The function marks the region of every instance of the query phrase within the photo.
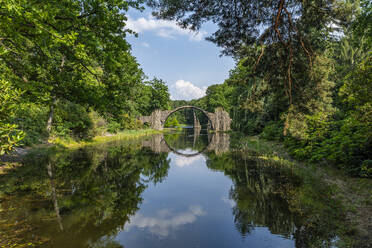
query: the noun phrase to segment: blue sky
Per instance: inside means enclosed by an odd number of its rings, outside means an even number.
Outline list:
[[[234,62],[232,58],[228,57],[220,57],[220,49],[214,44],[205,40],[205,37],[212,33],[215,29],[214,24],[207,24],[203,26],[199,33],[193,33],[188,30],[184,30],[179,27],[173,22],[154,19],[149,10],[142,12],[131,10],[128,12],[129,18],[127,22],[127,27],[138,33],[138,38],[131,36],[127,38],[132,46],[133,54],[137,59],[145,73],[150,79],[154,77],[162,79],[167,83],[172,99],[181,100],[186,100],[195,99],[203,96],[207,87],[213,84],[221,84],[228,77],[229,71],[234,67]]]

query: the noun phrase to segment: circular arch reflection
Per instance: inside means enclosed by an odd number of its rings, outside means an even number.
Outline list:
[[[173,147],[172,146],[168,140],[167,142],[166,136],[163,136],[162,139],[162,143],[172,152],[178,155],[185,157],[192,157],[197,156],[201,154],[206,152],[210,147],[212,142],[212,137],[208,137],[210,136],[207,134],[199,134],[202,129],[200,127],[197,135],[195,132],[196,128],[192,128],[194,131],[194,135],[193,135],[194,139],[196,137],[196,140],[200,139],[200,136],[208,135],[206,141],[208,142],[202,142],[205,144],[202,148],[197,150],[193,153],[183,153],[178,150],[181,150]],[[185,135],[187,138],[187,131],[184,131],[186,132],[182,134]],[[194,140],[194,145],[196,144],[195,139]],[[193,145],[192,149],[194,149],[194,147]],[[186,130],[190,130],[188,129],[183,129]],[[191,147],[187,147],[185,148],[189,148]],[[179,136],[178,139],[180,139]]]

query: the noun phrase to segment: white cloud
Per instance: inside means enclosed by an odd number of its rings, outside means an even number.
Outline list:
[[[148,231],[154,234],[162,237],[166,237],[172,229],[176,229],[177,227],[195,222],[198,216],[202,216],[206,214],[204,210],[203,210],[201,206],[190,206],[188,210],[177,214],[168,209],[163,209],[157,212],[155,217],[147,217],[140,214],[136,214],[130,221],[126,228],[130,231],[130,228],[135,227],[144,229],[148,229]]]
[[[194,32],[188,29],[183,29],[177,25],[174,21],[163,20],[159,20],[149,15],[147,18],[143,17],[136,19],[138,20],[132,19],[129,15],[127,22],[127,28],[139,33],[146,31],[154,31],[158,36],[170,39],[172,39],[179,35],[188,36],[189,40],[196,41],[200,41],[207,35],[207,31],[201,30],[198,32]]]
[[[143,42],[142,44],[143,46],[148,48],[149,47],[151,46],[146,42]]]
[[[179,80],[171,86],[170,87],[171,95],[171,99],[174,100],[188,100],[197,99],[202,97],[206,95],[206,88],[208,87],[203,87],[201,88],[196,86],[190,82],[180,79],[182,80]]]
[[[205,159],[200,153],[199,155],[190,157],[188,157],[176,155],[175,156],[172,160],[177,167],[181,167],[180,168],[189,166],[195,163],[200,160],[205,160]],[[190,149],[185,149],[187,150],[180,150],[179,152],[183,154],[193,154],[198,152]]]

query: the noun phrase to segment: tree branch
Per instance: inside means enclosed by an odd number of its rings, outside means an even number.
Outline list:
[[[265,48],[263,44],[261,44],[261,52],[257,60],[253,69],[253,71],[255,71],[264,53]]]
[[[279,40],[283,43],[283,41],[278,27],[279,27],[280,16],[285,2],[285,0],[280,0],[280,1],[277,14],[275,20],[274,30],[275,30],[278,36]]]
[[[288,8],[284,7],[284,10],[286,13],[287,14],[290,25],[297,34],[299,38],[300,42],[301,45],[307,55],[309,59],[310,67],[312,63],[311,53],[310,55],[310,53],[307,48],[306,48],[302,38],[301,34],[297,28],[293,23],[291,13],[286,9]]]

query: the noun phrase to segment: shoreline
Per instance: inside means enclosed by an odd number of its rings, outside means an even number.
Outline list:
[[[137,130],[127,130],[120,132],[114,134],[108,133],[101,135],[96,136],[89,140],[76,141],[74,140],[66,140],[58,138],[54,138],[46,143],[42,144],[38,144],[26,147],[16,147],[11,153],[0,156],[0,175],[2,167],[6,167],[7,163],[14,163],[21,162],[23,157],[30,153],[30,152],[42,149],[56,148],[75,149],[81,148],[87,146],[119,140],[130,140],[139,138],[151,135],[163,133],[169,131],[166,129],[162,130],[146,129],[141,129]]]

